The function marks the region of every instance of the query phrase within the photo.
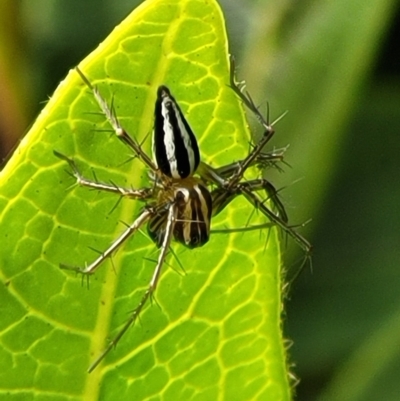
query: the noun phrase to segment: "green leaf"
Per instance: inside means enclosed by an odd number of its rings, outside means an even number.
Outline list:
[[[341,0],[324,2],[313,0],[293,6],[290,2],[272,2],[256,0],[250,10],[249,20],[264,21],[260,16],[268,16],[268,23],[255,24],[245,41],[242,70],[246,77],[249,90],[257,100],[269,100],[273,114],[289,109],[288,115],[277,126],[279,141],[291,144],[286,159],[295,168],[286,170],[285,184],[302,179],[302,183],[285,188],[285,199],[293,199],[297,202],[290,210],[291,223],[301,223],[312,218],[308,231],[318,223],[317,212],[324,204],[326,195],[335,173],[340,167],[340,161],[348,136],[344,126],[359,102],[360,88],[369,72],[388,22],[395,13],[398,2],[394,0]]]
[[[397,209],[398,167],[387,161],[397,160],[399,123],[399,93],[397,76],[387,69],[394,62],[384,63],[383,58],[388,57],[389,37],[382,41],[399,9],[399,2],[394,0],[317,1],[293,2],[256,1],[249,20],[259,21],[246,42],[242,74],[248,78],[248,88],[256,99],[268,98],[273,112],[288,109],[290,114],[277,126],[276,141],[291,144],[285,159],[294,167],[283,177],[285,184],[305,178],[281,193],[288,203],[293,199],[293,207],[288,210],[291,222],[298,223],[312,217],[312,222],[306,229],[317,227],[314,243],[313,274],[306,272],[305,280],[299,280],[288,309],[289,332],[295,344],[292,351],[301,380],[299,394],[313,394],[312,400],[397,400],[400,391],[397,373],[399,362],[392,359],[398,350],[397,342],[398,324],[392,309],[398,304],[398,283],[393,278],[393,272],[398,270],[398,248],[391,243],[390,238],[398,238],[399,224],[392,211]],[[348,119],[356,109],[357,115],[350,127],[346,127]],[[372,89],[367,79],[373,70],[375,84]],[[268,24],[261,23],[261,15],[268,16]],[[382,59],[375,68],[377,54]],[[389,330],[393,338],[389,340]]]
[[[160,279],[153,304],[146,306],[139,323],[129,329],[116,348],[93,373],[86,373],[89,364],[100,353],[137,305],[151,278],[158,250],[145,234],[137,234],[92,276],[88,289],[79,276],[59,269],[59,263],[84,266],[98,255],[92,249],[104,250],[124,229],[123,223],[132,223],[142,206],[138,201],[123,200],[113,209],[117,200],[114,196],[73,186],[67,164],[53,155],[56,150],[74,159],[85,176],[89,178],[94,170],[99,180],[125,186],[140,187],[148,182],[147,172],[138,160],[129,161],[129,151],[114,135],[103,131],[110,129],[93,96],[73,69],[56,91],[0,176],[1,243],[0,332],[0,399],[107,400],[124,399],[183,400],[288,400],[290,396],[280,318],[281,308],[280,254],[276,230],[219,235],[215,234],[204,248],[189,250],[174,244],[175,257],[170,256]],[[198,137],[203,159],[216,167],[247,155],[249,136],[241,104],[228,86],[229,74],[226,34],[220,9],[214,0],[152,0],[142,4],[89,56],[80,64],[80,68],[106,99],[112,101],[120,122],[149,152],[156,87],[163,83],[171,88]],[[212,223],[213,227],[244,227],[253,209],[244,199],[237,199]]]

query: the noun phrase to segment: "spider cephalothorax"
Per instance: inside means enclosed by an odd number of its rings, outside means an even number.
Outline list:
[[[276,225],[289,235],[305,250],[307,258],[311,251],[311,245],[287,223],[287,215],[274,187],[267,179],[244,180],[244,174],[248,168],[255,165],[266,166],[282,159],[282,154],[278,152],[263,153],[263,149],[274,133],[273,127],[260,113],[248,94],[244,94],[234,80],[234,68],[232,60],[230,85],[246,106],[253,112],[264,127],[264,133],[260,141],[254,145],[248,155],[242,160],[217,168],[213,168],[200,160],[200,153],[196,138],[177,103],[166,86],[159,86],[155,106],[153,142],[153,160],[142,150],[140,144],[123,129],[113,111],[98,91],[77,67],[77,72],[92,91],[102,111],[107,118],[118,138],[123,141],[146,166],[150,170],[151,186],[139,189],[125,188],[115,185],[88,180],[81,175],[74,161],[55,151],[56,156],[68,162],[79,185],[114,193],[144,202],[143,210],[133,223],[95,260],[84,268],[61,265],[62,268],[76,271],[85,275],[93,274],[105,259],[111,256],[120,245],[147,223],[148,234],[160,249],[156,266],[148,288],[126,323],[104,351],[89,368],[91,372],[119,340],[132,323],[133,324],[156,287],[172,239],[190,248],[200,247],[208,242],[210,234],[211,218],[223,210],[236,197],[242,195],[258,210],[268,218],[270,224]],[[259,195],[260,191],[267,193],[269,203]]]
[[[174,229],[173,230],[173,236],[175,240],[188,247],[193,248],[204,245],[209,239],[212,208],[212,200],[211,195],[206,185],[199,178],[193,177],[189,177],[179,180],[169,180],[159,189],[158,194],[157,204],[165,206],[150,219],[147,227],[149,235],[158,246],[161,246],[165,234],[166,222],[170,205],[174,204],[176,209]]]

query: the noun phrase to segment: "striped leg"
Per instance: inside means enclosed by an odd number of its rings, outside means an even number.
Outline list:
[[[84,268],[80,267],[70,266],[64,264],[60,264],[60,268],[67,270],[71,270],[86,275],[90,275],[94,273],[102,263],[106,259],[111,256],[113,252],[117,250],[123,243],[143,226],[147,222],[154,212],[149,209],[145,209],[139,216],[111,245],[111,246],[104,251],[98,258]]]
[[[139,189],[127,188],[120,187],[112,183],[108,184],[90,180],[82,176],[75,162],[75,161],[60,153],[56,151],[53,151],[56,157],[60,158],[68,163],[72,171],[72,175],[76,178],[77,183],[79,186],[88,187],[94,189],[115,193],[121,196],[128,197],[140,200],[147,200],[153,196],[153,188],[143,188]]]
[[[121,127],[113,109],[108,105],[106,101],[101,95],[97,87],[93,86],[88,79],[78,67],[76,67],[76,71],[80,76],[83,81],[88,87],[92,92],[103,113],[111,125],[115,133],[119,139],[123,142],[131,149],[132,149],[137,157],[144,162],[144,164],[152,170],[157,172],[157,167],[148,155],[141,149],[141,145],[133,138]]]
[[[168,217],[160,253],[158,259],[157,263],[148,287],[141,299],[138,305],[131,314],[130,318],[126,322],[104,350],[89,367],[88,372],[92,372],[104,358],[117,344],[122,337],[132,324],[134,324],[147,302],[154,292],[157,286],[161,271],[166,258],[169,247],[172,240],[178,209],[176,202],[170,204],[168,211]],[[150,217],[150,213],[145,216],[146,220]],[[146,213],[144,212],[142,216]]]

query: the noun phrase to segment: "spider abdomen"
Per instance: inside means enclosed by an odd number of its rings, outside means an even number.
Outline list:
[[[174,179],[183,179],[194,174],[200,162],[200,156],[197,141],[193,132],[190,126],[186,120],[177,103],[166,86],[159,86],[157,93],[157,99],[155,107],[155,117],[153,139],[153,153],[155,162],[164,175]]]

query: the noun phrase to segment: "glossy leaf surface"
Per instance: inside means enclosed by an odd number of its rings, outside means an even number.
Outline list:
[[[280,325],[281,302],[280,261],[276,231],[214,235],[205,247],[191,251],[174,244],[175,259],[171,254],[166,264],[153,302],[141,315],[140,323],[131,328],[101,365],[90,375],[86,373],[89,364],[102,350],[137,304],[151,277],[158,251],[145,234],[139,233],[130,241],[90,279],[89,286],[73,273],[59,269],[59,263],[83,266],[98,256],[92,249],[103,251],[122,231],[138,214],[142,205],[136,201],[124,199],[115,208],[116,196],[75,187],[66,163],[53,156],[56,150],[74,159],[85,176],[91,178],[93,170],[99,180],[125,186],[140,187],[148,183],[147,172],[138,160],[130,160],[130,151],[112,134],[93,97],[73,69],[46,106],[0,177],[1,243],[0,259],[1,275],[0,380],[2,390],[0,398],[15,399],[26,396],[36,399],[69,400],[123,399],[248,400],[288,400],[290,392]],[[241,104],[228,87],[229,77],[227,41],[220,9],[214,1],[197,0],[177,1],[154,0],[143,3],[80,65],[80,69],[113,105],[120,122],[149,152],[156,88],[161,84],[168,85],[181,106],[198,138],[203,160],[218,166],[245,156],[248,150],[249,137]],[[213,227],[242,227],[248,222],[252,209],[243,199],[237,199],[213,223]]]

